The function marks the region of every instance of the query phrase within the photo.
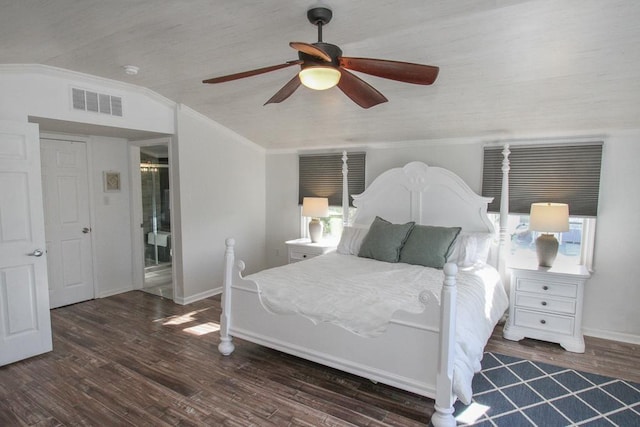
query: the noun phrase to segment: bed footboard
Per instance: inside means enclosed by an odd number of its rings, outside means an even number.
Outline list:
[[[235,239],[227,238],[226,245],[219,351],[227,357],[235,350],[231,335],[262,345],[395,387],[435,399],[435,410],[430,423],[436,427],[454,427],[456,423],[453,416],[455,397],[453,390],[453,371],[455,344],[456,264],[446,264],[444,268],[445,278],[439,305],[432,299],[423,302],[426,308],[422,314],[399,313],[392,319],[386,334],[373,339],[361,337],[334,325],[323,323],[317,325],[285,315],[275,315],[267,311],[261,303],[258,286],[255,282],[243,279],[241,274],[245,267],[243,261],[236,261],[234,251]],[[416,355],[398,366],[396,353],[393,349],[404,348],[404,354]],[[313,346],[318,342],[332,342],[331,348]]]

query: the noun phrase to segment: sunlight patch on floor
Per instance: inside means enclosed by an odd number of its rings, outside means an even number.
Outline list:
[[[465,410],[456,417],[456,421],[463,424],[472,424],[485,414],[490,408],[487,406],[472,402]]]
[[[212,322],[208,322],[202,324],[183,329],[183,331],[191,334],[199,336],[219,331],[220,327],[219,324]]]
[[[194,311],[182,315],[176,316],[171,316],[159,319],[154,320],[154,322],[163,322],[162,324],[163,326],[180,325],[198,320],[195,317],[196,315],[210,309],[208,308]]]

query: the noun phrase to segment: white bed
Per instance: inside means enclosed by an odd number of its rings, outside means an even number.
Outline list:
[[[483,349],[495,324],[507,308],[507,299],[497,270],[483,263],[470,266],[461,247],[451,258],[442,270],[400,263],[387,263],[347,254],[348,250],[269,270],[243,278],[244,263],[234,258],[234,239],[227,240],[219,351],[225,355],[233,353],[232,337],[237,337],[402,389],[435,399],[435,410],[430,422],[436,427],[457,425],[452,414],[456,397],[467,403],[471,396],[471,377],[479,368]],[[456,175],[446,170],[414,162],[382,173],[362,194],[353,197],[357,212],[353,226],[357,228],[368,227],[377,215],[397,225],[413,221],[417,224],[446,227],[461,227],[458,245],[475,240],[476,236],[495,235],[493,227],[486,214],[488,199],[478,196]],[[408,287],[381,294],[386,281],[390,283],[408,282]],[[311,295],[311,299],[300,298],[304,294]],[[487,283],[480,284],[478,276]]]

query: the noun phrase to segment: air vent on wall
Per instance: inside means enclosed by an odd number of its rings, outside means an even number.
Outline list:
[[[105,94],[98,94],[98,93],[76,88],[72,88],[72,104],[74,109],[86,111],[97,112],[114,116],[122,117],[122,98]]]

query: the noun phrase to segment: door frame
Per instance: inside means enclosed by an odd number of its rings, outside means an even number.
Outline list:
[[[168,150],[170,198],[171,224],[172,266],[172,300],[175,301],[176,297],[176,269],[175,246],[177,239],[174,226],[175,222],[175,198],[174,163],[172,157],[172,141],[171,137],[164,137],[154,139],[134,141],[129,141],[130,159],[131,193],[131,214],[133,266],[133,288],[139,290],[143,289],[144,283],[144,269],[145,261],[144,256],[143,233],[140,225],[143,221],[141,185],[140,158],[140,152],[142,147],[159,145],[166,145]]]
[[[60,133],[40,132],[39,137],[39,148],[40,150],[44,139],[85,143],[86,149],[86,158],[84,159],[87,165],[87,183],[88,189],[89,217],[90,227],[94,228],[96,223],[95,219],[96,215],[95,210],[95,197],[93,189],[94,185],[93,179],[94,173],[93,164],[88,160],[92,158],[92,149],[91,138],[87,136],[71,135]],[[99,294],[98,278],[95,266],[97,265],[96,250],[96,245],[94,233],[89,233],[90,237],[92,270],[93,290],[93,299],[97,298]]]

